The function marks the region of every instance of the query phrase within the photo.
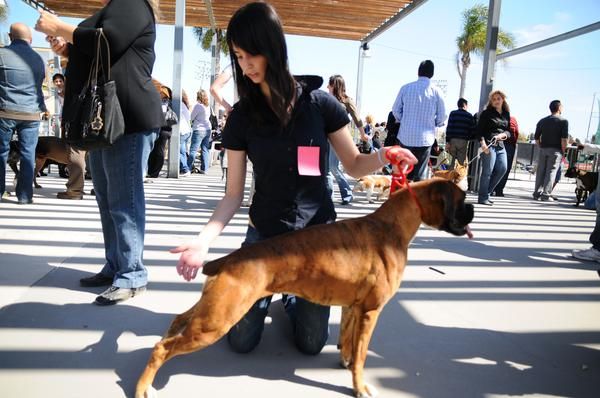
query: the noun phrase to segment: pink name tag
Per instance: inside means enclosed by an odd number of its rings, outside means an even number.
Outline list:
[[[298,169],[299,175],[310,176],[320,176],[321,174],[319,166],[319,154],[320,148],[317,146],[298,146]]]

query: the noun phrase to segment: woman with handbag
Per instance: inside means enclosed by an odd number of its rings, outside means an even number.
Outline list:
[[[101,65],[102,74],[108,72],[116,87],[116,94],[123,120],[123,130],[109,132],[120,136],[111,146],[89,151],[91,173],[103,231],[106,262],[98,274],[80,280],[81,285],[86,287],[109,286],[94,302],[99,305],[112,305],[144,292],[147,282],[147,272],[142,259],[145,229],[145,201],[143,180],[149,154],[160,128],[164,122],[160,97],[151,81],[151,71],[155,60],[154,45],[156,36],[155,15],[158,10],[158,0],[102,0],[103,8],[76,26],[66,23],[53,14],[41,10],[35,29],[46,34],[54,52],[68,58],[63,116],[63,122],[75,119],[73,113],[78,107],[78,97],[85,87],[98,55],[99,35],[104,34],[109,45],[100,47],[102,55],[110,56],[110,65]],[[106,81],[108,76],[100,76]]]
[[[172,108],[172,91],[168,86],[160,85],[159,91],[162,104],[162,112],[165,118],[165,123],[161,128],[158,136],[154,143],[153,148],[149,155],[147,177],[150,178],[158,178],[161,171],[164,165],[167,145],[172,134],[172,126],[178,123],[178,118]]]

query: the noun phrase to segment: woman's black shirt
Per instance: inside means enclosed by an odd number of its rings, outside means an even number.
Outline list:
[[[243,100],[236,104],[227,121],[223,134],[223,144],[228,150],[245,150],[252,163],[255,176],[255,192],[250,210],[250,219],[261,235],[268,237],[312,225],[327,223],[335,221],[336,215],[326,181],[328,170],[327,160],[328,142],[328,134],[336,131],[349,123],[348,115],[341,103],[328,93],[297,84],[297,100],[290,121],[283,129],[273,112],[261,126],[255,124],[245,108]],[[320,176],[301,176],[298,172],[298,146],[319,147],[319,160]]]
[[[502,133],[507,133],[507,139],[512,136],[509,129],[510,123],[510,116],[509,112],[498,113],[496,109],[492,108],[488,108],[481,113],[479,117],[477,129],[478,133],[477,139],[479,140],[483,137],[488,145],[491,143],[492,138]],[[504,146],[503,141],[498,141],[498,145],[503,148]]]

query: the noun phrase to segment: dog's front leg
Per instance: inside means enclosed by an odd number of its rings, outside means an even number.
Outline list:
[[[371,385],[365,384],[363,376],[363,371],[368,349],[368,346],[381,309],[377,309],[364,312],[357,316],[356,323],[354,330],[354,338],[355,346],[353,350],[353,365],[351,368],[353,379],[353,386],[355,394],[357,398],[373,398],[377,396],[377,390]]]
[[[353,355],[353,349],[355,344],[353,339],[354,337],[355,320],[356,320],[354,309],[351,307],[342,307],[342,314],[340,326],[340,333],[338,347],[340,350],[340,363],[342,367],[350,369],[351,367]]]

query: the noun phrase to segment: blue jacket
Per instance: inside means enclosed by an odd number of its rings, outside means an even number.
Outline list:
[[[45,65],[40,55],[36,53],[26,41],[22,40],[15,40],[8,46],[0,49],[0,110],[17,112],[31,114],[45,112],[46,108],[42,91],[42,84],[45,77]]]

